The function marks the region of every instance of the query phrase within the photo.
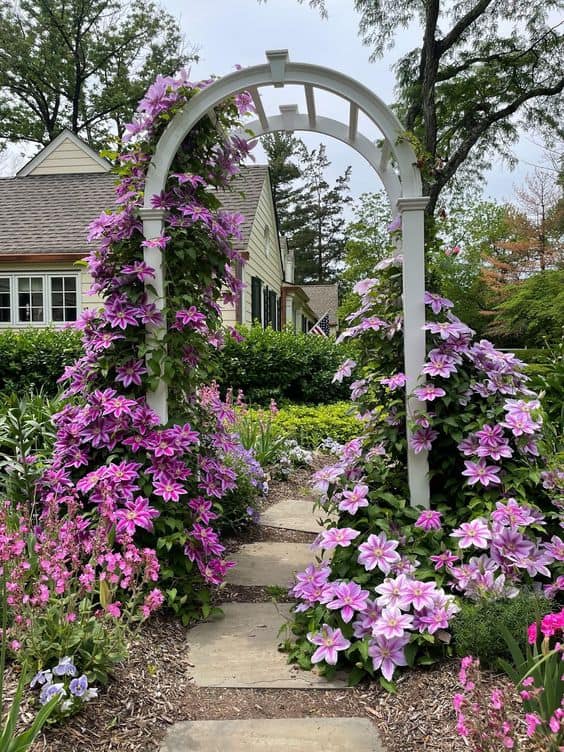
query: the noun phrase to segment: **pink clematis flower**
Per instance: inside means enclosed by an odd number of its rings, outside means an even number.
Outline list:
[[[436,398],[445,396],[446,394],[445,390],[432,384],[425,384],[425,385],[414,390],[414,394],[422,401],[434,401]]]
[[[318,663],[324,661],[330,665],[336,665],[339,651],[346,650],[351,644],[349,640],[345,639],[339,628],[334,629],[325,623],[319,633],[307,633],[307,639],[312,643],[319,646],[313,654],[311,658],[311,663]]]
[[[352,491],[345,490],[342,494],[343,498],[338,506],[339,510],[347,512],[352,515],[356,514],[359,508],[368,506],[369,504],[367,497],[369,490],[368,486],[361,484],[357,484]]]
[[[355,361],[351,359],[347,359],[340,365],[332,379],[332,383],[338,382],[341,383],[344,378],[351,376],[353,370],[357,365]]]
[[[422,512],[415,523],[415,526],[420,528],[426,532],[434,530],[440,530],[442,526],[441,521],[442,513],[438,511],[429,509]]]
[[[406,631],[413,628],[413,616],[401,612],[399,608],[391,606],[384,608],[380,617],[375,624],[373,631],[374,635],[383,636],[388,639],[402,637]]]
[[[385,534],[383,533],[377,535],[371,533],[365,543],[359,545],[359,555],[357,561],[364,566],[367,571],[371,571],[377,567],[385,574],[389,574],[392,565],[400,560],[400,556],[395,549],[398,547],[398,541],[388,541]]]
[[[351,528],[340,528],[334,527],[322,532],[320,538],[319,546],[324,549],[329,550],[335,549],[339,546],[344,547],[348,547],[354,539],[361,533]]]
[[[497,474],[500,472],[501,468],[496,466],[488,465],[484,459],[481,459],[477,462],[469,461],[465,461],[465,470],[461,473],[468,478],[468,485],[473,485],[479,482],[482,485],[486,487],[490,485],[500,484],[501,481]]]
[[[406,666],[407,662],[404,653],[404,649],[410,638],[406,635],[390,639],[382,635],[377,635],[371,643],[368,649],[368,654],[372,659],[374,671],[380,669],[384,677],[391,682],[396,666]]]
[[[451,533],[451,537],[459,538],[459,548],[468,548],[473,546],[479,548],[487,548],[488,542],[491,538],[491,533],[487,524],[484,518],[477,518],[468,523],[463,523]]]
[[[366,601],[369,595],[368,590],[362,590],[358,584],[352,581],[350,582],[340,582],[335,584],[332,589],[333,599],[327,603],[327,608],[331,610],[340,610],[341,616],[344,622],[347,623],[351,621],[355,613],[364,611],[366,607]]]
[[[148,531],[153,530],[153,525],[152,520],[160,515],[159,510],[150,507],[148,499],[139,495],[134,501],[126,501],[124,509],[120,509],[115,513],[116,523],[116,533],[133,536],[138,526]]]

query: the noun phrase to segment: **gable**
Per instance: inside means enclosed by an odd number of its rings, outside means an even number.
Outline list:
[[[110,171],[111,165],[72,132],[65,130],[60,134],[47,146],[42,150],[18,172],[18,177],[64,174],[89,173],[102,173]]]

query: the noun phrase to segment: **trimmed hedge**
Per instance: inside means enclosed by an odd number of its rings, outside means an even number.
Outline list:
[[[59,391],[57,380],[63,372],[65,366],[73,362],[82,352],[80,333],[70,329],[43,329],[27,328],[20,330],[8,330],[0,332],[0,392],[12,392],[21,393],[31,389],[53,395]]]
[[[280,332],[272,329],[255,326],[240,329],[245,339],[240,343],[229,337],[225,347],[218,355],[218,381],[224,393],[230,386],[236,392],[241,388],[250,403],[265,405],[273,398],[278,402],[320,404],[331,403],[350,398],[348,384],[332,383],[333,374],[348,355],[346,347],[336,344],[334,339],[302,333],[297,334],[288,330]]]
[[[304,448],[313,449],[318,447],[324,439],[329,438],[343,444],[362,433],[362,424],[356,415],[351,413],[351,403],[341,402],[330,405],[307,406],[303,405],[291,405],[280,408],[274,419],[274,423],[283,433],[288,438],[294,439]]]

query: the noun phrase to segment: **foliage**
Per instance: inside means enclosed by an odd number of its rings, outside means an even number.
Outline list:
[[[28,141],[46,145],[65,127],[84,137],[93,147],[105,142],[110,132],[122,136],[139,99],[157,74],[172,75],[195,56],[185,54],[178,22],[154,2],[131,4],[121,0],[21,0],[17,2],[3,2],[0,14],[0,36],[2,40],[0,55],[0,141]]]
[[[544,351],[544,363],[536,369],[528,368],[527,372],[531,380],[531,386],[535,391],[543,393],[543,407],[556,431],[558,436],[564,435],[564,343],[562,341],[551,349]]]
[[[373,59],[381,56],[393,45],[403,29],[417,20],[420,24],[421,42],[396,62],[397,84],[397,111],[406,128],[408,138],[414,142],[424,177],[423,195],[430,195],[428,214],[434,214],[442,191],[456,177],[475,180],[496,154],[512,159],[510,147],[517,140],[521,124],[531,127],[538,125],[557,131],[560,120],[561,94],[564,84],[562,73],[562,45],[558,25],[552,26],[552,12],[560,7],[560,0],[550,0],[532,9],[527,1],[490,3],[486,0],[471,3],[423,2],[376,0],[354,0],[354,8],[358,12],[360,37],[371,49]],[[324,0],[308,0],[309,4],[327,14],[329,4]]]
[[[297,283],[325,283],[334,280],[342,265],[345,243],[343,210],[352,200],[349,194],[350,167],[331,185],[326,177],[327,170],[331,164],[326,155],[326,147],[321,143],[317,149],[309,151],[301,140],[287,134],[277,134],[263,138],[263,143],[269,162],[275,198],[280,199],[277,210],[280,221],[280,228],[295,256],[295,277]]]
[[[63,373],[64,368],[81,355],[82,351],[79,333],[70,329],[29,328],[21,330],[4,330],[0,332],[0,392],[15,392],[20,394],[31,389],[40,390],[49,395],[55,395],[58,389],[57,381]]]
[[[556,345],[561,342],[564,329],[564,270],[551,270],[537,273],[508,288],[505,293],[505,300],[497,306],[494,318],[490,326],[491,333],[498,339],[512,346],[535,346],[544,341],[550,345]]]
[[[0,644],[0,752],[27,752],[41,732],[43,727],[55,710],[60,698],[54,697],[42,707],[28,728],[22,732],[15,732],[27,677],[27,671],[21,672],[15,694],[8,706],[6,716],[4,718],[4,675],[6,663],[7,643],[7,609],[6,572],[2,571],[0,575],[0,619],[1,623]]]
[[[49,460],[55,438],[52,416],[62,406],[57,398],[49,400],[40,393],[19,398],[14,394],[5,397],[0,406],[0,495],[11,499],[14,503],[28,506],[30,518],[35,521],[37,517],[36,509],[37,483]]]
[[[251,451],[262,467],[271,467],[276,463],[281,453],[284,442],[284,438],[274,419],[274,404],[270,410],[258,409],[248,409],[242,401],[238,400],[237,418],[234,428],[238,435],[244,448]]]
[[[323,441],[328,438],[343,444],[358,435],[361,425],[356,414],[350,403],[340,402],[335,404],[314,406],[288,405],[280,408],[274,419],[274,424],[285,436],[295,440],[302,447],[313,449],[318,448]]]
[[[533,592],[523,591],[511,599],[480,600],[476,602],[466,602],[461,605],[461,609],[452,622],[451,627],[455,652],[460,657],[471,655],[478,657],[482,666],[498,668],[498,658],[510,658],[511,654],[505,642],[499,638],[504,628],[524,651],[526,643],[526,630],[530,623],[552,610],[552,603],[546,598]]]
[[[330,403],[347,397],[346,385],[332,383],[332,377],[346,350],[335,343],[333,339],[285,330],[281,332],[257,326],[250,328],[240,328],[244,340],[227,339],[224,349],[217,356],[218,381],[223,391],[229,389],[242,390],[251,404],[268,405],[272,397],[278,402],[289,401],[297,403]]]
[[[344,265],[344,269],[340,277],[340,292],[342,300],[339,310],[339,320],[344,321],[348,315],[358,308],[358,296],[352,292],[352,287],[360,280],[371,276],[377,263],[389,255],[393,247],[392,239],[386,229],[392,218],[388,199],[383,192],[361,194],[354,206],[354,219],[347,224]]]

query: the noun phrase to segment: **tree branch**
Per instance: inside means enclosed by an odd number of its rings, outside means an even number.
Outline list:
[[[454,45],[471,24],[479,18],[494,0],[481,0],[459,20],[447,35],[440,40],[436,40],[440,51],[440,56]]]

